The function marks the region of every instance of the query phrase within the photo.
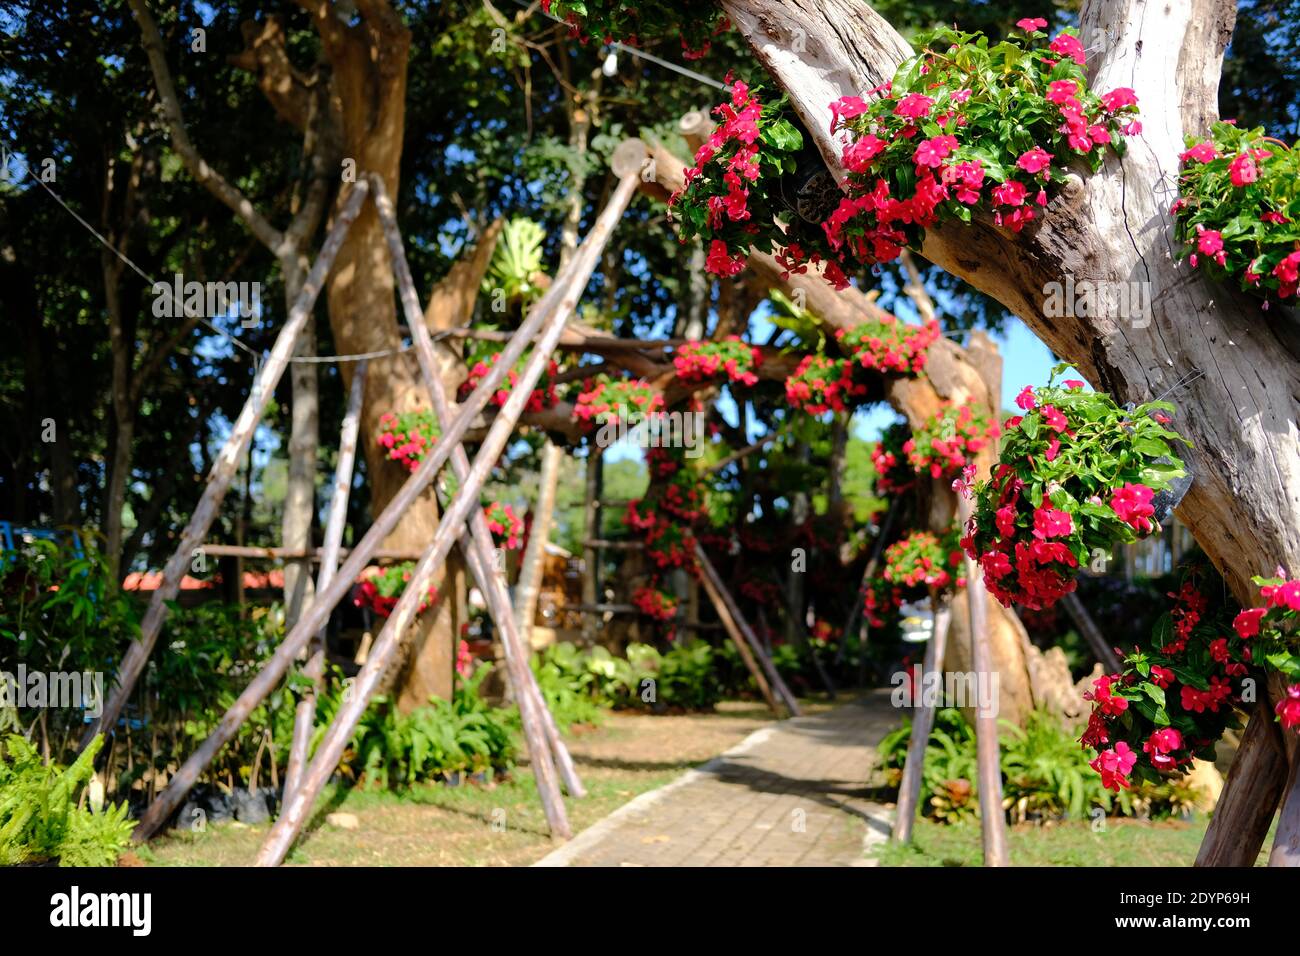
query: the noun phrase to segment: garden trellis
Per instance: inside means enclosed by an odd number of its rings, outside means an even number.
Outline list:
[[[532,339],[544,327],[552,349],[607,239],[631,194],[640,169],[634,169],[587,239],[578,255],[531,311],[496,365],[459,407],[455,420],[449,421],[435,450],[429,454],[367,531],[334,577],[325,580],[314,601],[221,721],[214,733],[189,757],[142,818],[136,839],[146,839],[168,819],[206,766],[313,639],[383,539],[456,450],[473,421]],[[88,738],[114,724],[157,638],[168,602],[174,596],[194,550],[201,544],[293,348],[343,238],[372,188],[372,179],[363,176],[355,185],[267,361],[253,384],[250,397],[210,475],[204,495],[165,570],[162,585],[155,591],[138,640],[128,650],[113,694]],[[534,768],[553,835],[567,839],[569,829],[554,770],[558,762],[574,796],[582,787],[539,694],[530,691],[532,671],[511,666]],[[415,609],[410,602],[391,617],[367,664],[385,661],[405,625]],[[476,470],[476,480],[461,485],[455,501],[476,502],[480,486],[496,457],[479,455],[485,464]],[[313,795],[334,767],[320,762],[322,746],[307,769],[303,788]],[[522,401],[496,416],[500,447],[522,409]],[[485,594],[495,595],[493,563],[471,557],[472,569],[481,573]],[[502,603],[492,596],[490,607],[505,635],[517,635]],[[439,542],[443,560],[459,527],[450,511],[440,526],[448,529]],[[431,345],[423,324],[413,320],[413,333],[422,357]],[[368,692],[351,696],[363,711],[374,686]],[[303,790],[294,790],[289,806],[304,806]],[[508,660],[523,661],[508,642]],[[470,507],[460,505],[460,523],[465,522]],[[414,584],[405,591],[409,597],[422,590]],[[434,569],[433,562],[426,562],[424,578]],[[550,350],[537,347],[534,357]],[[338,734],[326,738],[337,743]]]

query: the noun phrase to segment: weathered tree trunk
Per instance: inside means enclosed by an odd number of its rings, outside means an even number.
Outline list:
[[[1096,88],[1132,87],[1140,99],[1145,132],[1131,139],[1124,160],[1111,155],[1100,173],[1069,184],[1019,237],[984,222],[946,225],[927,234],[924,256],[1002,302],[1096,386],[1123,401],[1143,402],[1164,394],[1193,373],[1200,376],[1169,395],[1182,409],[1173,422],[1194,444],[1184,455],[1196,480],[1177,512],[1245,606],[1258,601],[1250,576],[1300,564],[1300,368],[1287,310],[1262,311],[1258,300],[1208,279],[1172,257],[1170,213],[1185,134],[1204,134],[1214,119],[1222,56],[1237,14],[1231,0],[1092,0],[1081,10],[1082,44],[1094,54],[1088,70]],[[828,104],[846,94],[860,94],[889,78],[910,48],[883,19],[853,0],[723,0],[723,7],[790,98],[832,171],[841,176],[840,147],[828,133]],[[1149,283],[1150,314],[1134,320],[1111,315],[1046,317],[1042,311],[1050,286],[1068,276],[1081,280]],[[1253,837],[1215,862],[1250,862],[1259,848]],[[1220,828],[1248,830],[1244,816],[1218,813],[1208,839]],[[806,52],[796,55],[783,40],[797,30],[807,38]],[[1221,805],[1245,807],[1229,797],[1241,775],[1230,776]]]
[[[316,363],[297,362],[290,365],[291,398],[290,434],[287,448],[288,462],[287,484],[282,516],[282,544],[286,549],[307,550],[311,548],[315,511],[315,486],[319,439],[319,401]],[[287,561],[284,568],[283,600],[286,627],[292,627],[314,595],[310,561]],[[315,319],[308,319],[293,356],[308,359],[316,354]],[[287,311],[301,288],[303,273],[296,265],[283,276]]]

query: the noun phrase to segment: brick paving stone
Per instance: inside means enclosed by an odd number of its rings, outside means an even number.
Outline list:
[[[882,838],[867,818],[887,823],[891,811],[865,797],[879,740],[896,726],[899,718],[884,690],[821,714],[785,721],[760,730],[737,747],[665,787],[639,797],[541,861],[538,865],[617,866],[812,866],[866,865],[864,845]]]

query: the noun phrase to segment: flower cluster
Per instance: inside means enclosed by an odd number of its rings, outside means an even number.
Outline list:
[[[416,562],[409,561],[389,566],[378,573],[359,582],[353,591],[353,602],[356,607],[368,608],[381,617],[389,617],[403,594],[416,566]],[[417,613],[422,613],[433,605],[437,598],[437,589],[430,585],[427,594],[418,606]]]
[[[761,363],[762,353],[758,348],[747,345],[739,336],[732,335],[719,342],[705,341],[687,342],[675,350],[673,362],[678,380],[688,384],[705,382],[724,374],[730,382],[751,386],[757,383],[758,378],[754,371]]]
[[[975,508],[961,545],[982,567],[987,588],[1005,607],[1017,602],[1033,610],[1048,607],[1075,588],[1074,574],[1095,552],[1110,553],[1116,544],[1133,542],[1160,529],[1152,497],[1185,476],[1182,462],[1173,453],[1173,443],[1186,440],[1166,426],[1174,406],[1156,401],[1129,410],[1118,406],[1107,394],[1085,392],[1081,381],[1066,381],[1062,387],[1025,388],[1016,400],[1025,413],[1006,420],[999,464],[994,465],[991,477],[974,488]]]
[[[1181,155],[1180,196],[1171,210],[1176,217],[1175,231],[1181,254],[1193,267],[1206,269],[1217,278],[1229,278],[1244,289],[1266,297],[1275,292],[1279,300],[1294,297],[1300,287],[1300,152],[1266,136],[1262,129],[1242,130],[1227,122],[1215,123],[1209,140],[1198,142],[1189,137],[1187,150]]]
[[[956,534],[946,535],[942,539],[931,531],[913,531],[887,547],[884,552],[885,566],[882,576],[887,583],[900,587],[914,589],[943,589],[954,583],[954,575],[948,570],[957,568],[962,563],[962,555],[956,541]],[[959,577],[955,581],[957,587],[964,587],[965,580]]]
[[[1172,774],[1186,773],[1194,758],[1214,759],[1214,745],[1227,727],[1237,725],[1233,706],[1238,703],[1248,663],[1260,658],[1258,643],[1227,626],[1228,608],[1212,605],[1211,593],[1223,589],[1206,587],[1199,567],[1186,573],[1171,610],[1158,621],[1148,650],[1137,649],[1124,656],[1122,673],[1099,677],[1085,696],[1094,706],[1080,744],[1097,752],[1091,765],[1101,776],[1104,787],[1115,791],[1130,788],[1132,776],[1155,783]]]
[[[416,470],[425,452],[432,448],[440,434],[440,429],[432,410],[419,410],[400,414],[384,413],[380,418],[380,431],[375,441],[387,451],[388,458],[401,462],[411,473]]]
[[[885,429],[880,439],[871,449],[871,458],[876,474],[874,490],[877,495],[897,494],[907,491],[914,485],[916,477],[908,463],[905,447],[910,439],[910,428],[904,423],[898,422]]]
[[[678,604],[678,598],[669,592],[656,587],[643,586],[635,589],[632,596],[632,603],[644,614],[663,623],[671,621],[677,616]]]
[[[645,542],[645,554],[660,570],[681,567],[693,572],[696,566],[695,553],[695,537],[690,528],[676,522],[666,521],[657,521],[646,531]]]
[[[919,246],[926,229],[948,220],[970,222],[977,210],[990,216],[997,225],[1019,233],[1050,200],[1049,190],[1065,180],[1067,167],[1079,160],[1099,170],[1107,147],[1122,148],[1122,135],[1140,132],[1133,90],[1121,87],[1099,96],[1087,86],[1083,45],[1069,30],[1049,39],[1041,19],[1023,19],[1011,38],[992,45],[983,35],[941,29],[917,39],[922,51],[902,64],[890,82],[830,104],[831,131],[843,139],[842,164],[848,175],[840,190],[813,177],[800,178],[804,136],[787,118],[785,100],[763,103],[742,83],[717,111],[722,121],[713,138],[700,150],[674,205],[685,235],[708,241],[710,270],[733,275],[742,268],[751,245],[767,252],[782,246],[777,258],[789,272],[803,272],[821,262],[827,279],[842,288],[856,266],[896,259],[905,245]]]
[[[625,0],[542,0],[542,10],[563,20],[570,26],[571,33],[583,42],[609,43],[615,41],[636,47],[641,37],[680,37],[683,59],[691,60],[703,58],[710,49],[712,38],[730,29],[730,22],[713,4],[630,3]]]
[[[1283,727],[1288,729],[1300,727],[1300,658],[1295,652],[1300,641],[1300,579],[1287,580],[1284,571],[1279,568],[1274,578],[1255,578],[1264,606],[1242,610],[1233,621],[1233,629],[1242,640],[1250,640],[1255,650],[1255,659],[1266,663],[1281,673],[1288,683],[1286,694],[1275,706],[1276,714]]]
[[[493,502],[484,509],[484,517],[498,547],[508,550],[516,550],[522,545],[524,533],[524,522],[514,511],[511,505],[499,502]]]
[[[1137,133],[1136,98],[1131,89],[1117,89],[1099,97],[1087,85],[1083,44],[1068,30],[1049,41],[1039,19],[1026,19],[1011,38],[992,45],[982,36],[943,28],[918,40],[923,52],[901,66],[892,81],[866,95],[885,93],[873,102],[856,95],[832,104],[832,131],[848,135],[841,162],[848,171],[848,194],[823,226],[830,246],[842,257],[869,262],[894,260],[904,245],[919,245],[927,228],[951,219],[969,222],[976,208],[991,214],[995,224],[1019,233],[1049,201],[1048,187],[1064,181],[1067,167],[1078,159],[1098,170],[1107,146],[1119,146],[1122,133]]]
[[[488,346],[468,360],[469,374],[458,390],[458,399],[463,402],[497,363],[502,351],[502,346]],[[554,380],[558,372],[558,364],[552,360],[530,394],[524,410],[528,412],[539,412],[554,406],[556,402],[556,388]],[[527,351],[506,374],[506,379],[489,400],[497,406],[504,406],[528,359]]]
[[[938,413],[925,422],[902,446],[909,464],[919,474],[929,474],[933,479],[955,476],[971,463],[973,456],[986,447],[989,441],[1000,436],[1001,430],[985,411],[968,398],[963,404],[945,403]]]
[[[707,272],[722,276],[734,276],[744,268],[752,245],[767,253],[789,241],[786,233],[777,224],[779,219],[789,220],[782,193],[782,177],[796,168],[796,157],[804,145],[802,134],[785,115],[787,108],[785,98],[763,105],[757,91],[738,80],[733,84],[731,98],[712,111],[719,121],[711,135],[696,153],[694,166],[686,170],[683,187],[669,199],[671,215],[680,222],[683,240],[696,237],[708,241]]]
[[[786,396],[791,405],[813,415],[819,415],[829,411],[843,412],[855,406],[855,400],[865,396],[868,390],[866,384],[855,379],[853,366],[850,362],[814,353],[805,356],[785,383]]]
[[[595,379],[585,381],[575,404],[574,416],[587,426],[622,423],[633,425],[653,413],[663,409],[662,394],[644,379],[614,378],[602,374]]]
[[[739,590],[742,595],[761,605],[769,605],[781,599],[781,589],[779,585],[772,581],[762,579],[752,578],[744,581],[739,585]]]
[[[836,332],[836,340],[853,362],[865,369],[887,373],[918,374],[924,366],[928,348],[940,335],[940,325],[934,320],[921,325],[905,323],[886,313],[881,313],[850,329],[841,329]]]
[[[882,577],[870,580],[864,590],[864,616],[870,627],[880,629],[891,625],[896,619],[903,602],[902,588],[893,584]]]

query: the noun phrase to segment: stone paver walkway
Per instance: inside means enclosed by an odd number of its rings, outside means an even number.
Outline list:
[[[868,845],[888,838],[891,811],[864,796],[880,739],[898,725],[899,712],[890,706],[887,690],[818,715],[783,721],[755,732],[736,747],[660,789],[641,795],[534,865],[543,866],[703,866],[872,865],[865,852]]]

